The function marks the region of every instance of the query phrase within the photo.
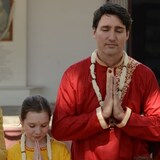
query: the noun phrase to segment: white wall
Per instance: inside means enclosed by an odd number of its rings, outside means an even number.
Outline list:
[[[41,94],[47,97],[50,102],[54,102],[56,97],[58,87],[63,73],[66,68],[70,65],[90,55],[95,48],[95,44],[94,40],[92,36],[92,22],[93,14],[94,10],[98,8],[102,4],[103,0],[62,0],[28,0],[27,13],[27,77],[27,85],[30,86],[38,85],[44,87]]]

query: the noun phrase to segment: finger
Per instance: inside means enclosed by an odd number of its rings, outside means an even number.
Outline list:
[[[107,78],[106,91],[107,97],[112,98],[113,92],[113,76],[111,75],[110,74]]]
[[[119,101],[119,96],[117,90],[116,77],[114,77],[114,81],[113,79],[114,83],[113,88],[113,109],[114,111],[112,112],[116,112],[116,110],[114,110],[118,107]]]
[[[111,75],[110,74],[107,78],[106,90],[106,94],[104,102],[104,106],[105,104],[107,108],[108,105],[109,109],[111,107],[112,109],[113,105],[113,76]]]
[[[42,160],[43,159],[40,151],[40,146],[39,141],[36,140],[35,142],[37,147],[37,159],[35,160]]]
[[[113,109],[113,92],[112,94],[113,86],[113,80],[112,76],[108,76],[107,78],[106,89],[106,95],[104,101],[103,108],[103,112],[102,110],[103,114],[103,117],[107,118],[111,116]]]
[[[113,77],[113,90],[114,100],[116,98],[117,100],[118,96],[117,87],[116,81],[116,77]]]
[[[35,141],[34,154],[34,158],[35,160],[39,160],[40,148],[39,142],[37,140]]]

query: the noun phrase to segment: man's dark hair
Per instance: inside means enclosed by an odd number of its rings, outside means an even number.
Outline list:
[[[92,27],[93,29],[97,29],[98,24],[102,16],[105,15],[109,14],[118,16],[119,18],[125,26],[126,27],[126,31],[129,31],[131,27],[132,23],[132,19],[130,15],[127,10],[128,9],[126,9],[123,7],[117,4],[109,3],[105,3],[94,12],[93,22]]]

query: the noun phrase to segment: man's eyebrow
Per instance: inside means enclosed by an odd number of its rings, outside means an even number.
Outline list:
[[[121,26],[116,26],[115,28],[121,29],[125,29],[125,27]]]
[[[111,28],[111,26],[107,25],[103,25],[105,26],[101,26],[101,28]]]
[[[122,26],[115,26],[115,29],[120,29],[124,30],[126,28]],[[113,28],[111,26],[107,25],[103,26],[100,27],[102,28]]]

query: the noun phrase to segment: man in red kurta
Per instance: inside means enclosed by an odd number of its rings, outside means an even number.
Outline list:
[[[116,4],[109,4],[111,3],[102,5],[99,9],[95,11],[93,21],[93,35],[97,43],[97,49],[93,52],[91,56],[69,67],[65,72],[62,78],[57,97],[52,126],[52,132],[54,137],[59,140],[72,140],[72,146],[71,151],[73,160],[128,160],[137,159],[141,157],[145,158],[150,157],[149,147],[148,142],[153,141],[160,141],[160,96],[158,83],[152,71],[146,66],[140,63],[134,59],[128,56],[124,50],[124,46],[129,36],[129,32],[131,25],[131,18],[126,9]]]

